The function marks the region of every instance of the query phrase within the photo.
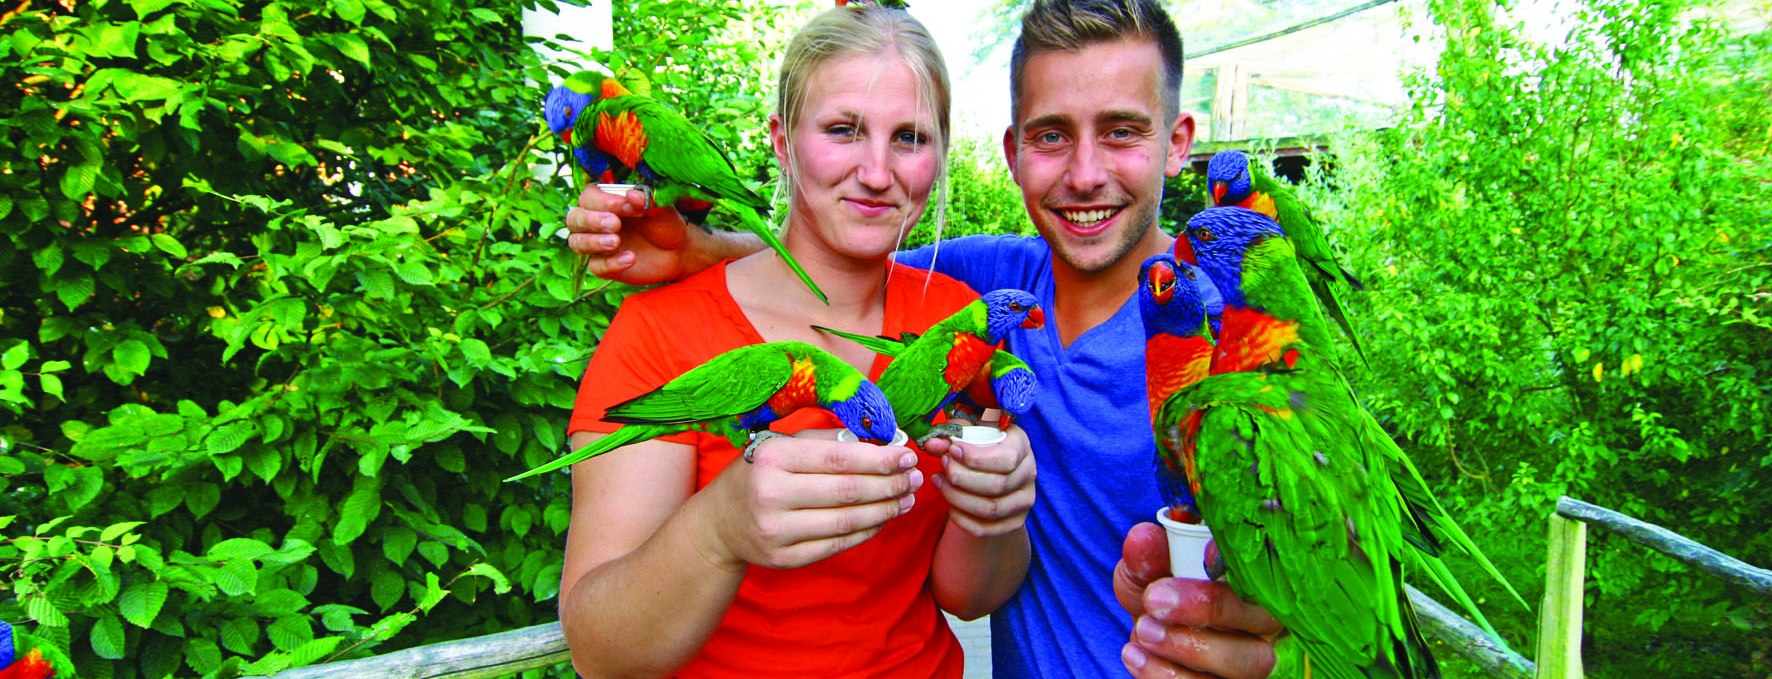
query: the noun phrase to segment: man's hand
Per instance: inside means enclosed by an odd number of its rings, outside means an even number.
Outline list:
[[[1262,609],[1244,602],[1224,583],[1169,577],[1167,534],[1153,523],[1140,523],[1130,530],[1123,545],[1123,557],[1114,570],[1115,596],[1136,621],[1131,641],[1122,649],[1122,660],[1133,677],[1267,677],[1276,662],[1271,640],[1283,628]]]
[[[764,247],[761,240],[752,235],[710,231],[690,226],[679,212],[668,206],[649,206],[646,193],[631,189],[624,197],[606,193],[593,184],[582,192],[577,206],[570,209],[566,216],[567,244],[572,251],[589,257],[587,271],[597,277],[634,285],[648,285],[680,280],[725,259],[741,257]]]

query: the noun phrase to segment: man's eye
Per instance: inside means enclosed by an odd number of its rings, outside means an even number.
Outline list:
[[[1063,136],[1055,132],[1049,132],[1039,135],[1038,140],[1043,143],[1050,144],[1057,144],[1063,141]]]

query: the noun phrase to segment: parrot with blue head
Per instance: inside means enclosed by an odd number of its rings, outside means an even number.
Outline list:
[[[1224,298],[1225,312],[1207,377],[1177,392],[1162,405],[1161,421],[1172,423],[1186,477],[1214,541],[1228,584],[1244,599],[1259,604],[1292,632],[1276,653],[1317,675],[1339,678],[1438,676],[1438,669],[1403,584],[1415,575],[1433,581],[1499,641],[1492,627],[1440,558],[1451,547],[1463,552],[1512,593],[1512,588],[1438,502],[1408,458],[1355,399],[1328,344],[1331,330],[1310,290],[1296,252],[1281,225],[1257,211],[1234,207],[1213,207],[1193,216],[1186,227],[1191,249]]]
[[[901,346],[894,361],[882,372],[879,383],[898,415],[898,425],[920,444],[935,436],[958,437],[959,427],[949,422],[934,425],[933,418],[949,410],[959,396],[973,383],[996,353],[1006,333],[1019,328],[1039,328],[1045,320],[1035,296],[1022,290],[1002,289],[989,292]],[[881,339],[813,325],[818,330],[854,341],[883,354]]]
[[[1159,488],[1174,520],[1198,524],[1200,517],[1182,463],[1178,441],[1172,434],[1179,422],[1162,420],[1183,414],[1175,411],[1165,412],[1161,406],[1184,387],[1198,382],[1207,376],[1213,348],[1207,326],[1207,313],[1194,282],[1194,270],[1179,263],[1171,254],[1163,253],[1148,258],[1140,267],[1138,298],[1145,334],[1145,365],[1148,401],[1157,448],[1157,475]]]
[[[1334,256],[1323,228],[1310,209],[1289,185],[1268,174],[1243,151],[1231,149],[1216,153],[1208,162],[1207,183],[1211,206],[1242,207],[1262,213],[1280,224],[1293,244],[1299,261],[1299,266],[1316,298],[1322,305],[1325,313],[1340,326],[1357,353],[1363,357],[1363,349],[1348,316],[1340,289],[1362,290],[1364,285]]]
[[[701,431],[723,436],[750,460],[757,446],[777,434],[768,430],[771,424],[805,407],[822,408],[834,414],[857,439],[884,444],[894,439],[896,416],[883,391],[854,367],[814,346],[803,342],[784,341],[743,346],[722,353],[649,392],[608,408],[603,419],[623,426],[577,450],[505,481],[509,481],[559,469],[630,444],[684,431]]]

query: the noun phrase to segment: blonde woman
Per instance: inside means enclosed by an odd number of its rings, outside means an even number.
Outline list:
[[[991,612],[1015,591],[1028,570],[1029,549],[1024,520],[1034,498],[1034,466],[1025,435],[1013,428],[1003,445],[979,449],[935,438],[924,455],[905,447],[836,442],[829,414],[805,409],[774,427],[797,436],[769,440],[748,464],[720,437],[695,433],[635,444],[573,466],[573,511],[562,578],[560,613],[575,667],[585,676],[784,677],[886,676],[959,677],[962,651],[940,612],[971,618]],[[888,257],[925,209],[945,165],[949,96],[946,68],[926,30],[903,10],[854,4],[823,12],[795,36],[783,61],[777,110],[768,120],[771,141],[791,195],[784,242],[831,299],[821,305],[772,252],[754,253],[626,300],[587,368],[570,428],[575,448],[615,428],[599,419],[606,407],[657,386],[723,350],[760,341],[811,341],[877,378],[888,359],[809,329],[814,324],[868,334],[919,332],[977,297],[971,289],[944,276],[893,264]],[[580,200],[617,214],[636,215],[639,196],[614,197],[593,190]]]

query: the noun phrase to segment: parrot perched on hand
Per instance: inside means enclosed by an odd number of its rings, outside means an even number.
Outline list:
[[[1344,286],[1356,290],[1362,290],[1364,285],[1335,258],[1322,228],[1306,205],[1289,185],[1272,177],[1242,151],[1232,149],[1218,152],[1209,160],[1207,174],[1210,204],[1223,207],[1242,207],[1257,211],[1277,221],[1285,231],[1295,248],[1301,269],[1311,289],[1328,314],[1343,330],[1357,353],[1364,359],[1363,349],[1349,320],[1338,289]]]
[[[978,377],[986,363],[991,360],[1006,333],[1016,328],[1038,328],[1044,323],[1044,316],[1032,294],[1017,289],[1001,289],[987,293],[906,344],[880,376],[879,384],[898,415],[898,426],[920,444],[935,436],[958,437],[959,427],[950,423],[933,425],[933,418],[947,409]],[[818,330],[856,341],[876,351],[880,339],[814,326]]]
[[[855,368],[819,348],[803,342],[784,341],[743,346],[722,353],[649,392],[608,408],[603,420],[624,425],[592,443],[544,465],[505,480],[510,481],[568,466],[628,444],[685,431],[703,431],[724,436],[733,446],[743,448],[747,460],[762,441],[778,435],[767,430],[772,423],[804,407],[819,407],[831,412],[860,440],[884,443],[895,438],[895,412],[881,389]]]
[[[998,427],[1006,430],[1014,417],[1024,416],[1031,410],[1037,391],[1037,379],[1026,362],[999,348],[950,404],[949,420],[958,414],[978,423],[986,409],[997,409],[1003,412]],[[915,333],[902,333],[900,340],[882,336],[866,336],[812,325],[815,329],[853,341],[876,353],[895,358],[921,335]]]
[[[67,657],[56,649],[14,629],[11,624],[0,621],[0,679],[50,679],[57,676],[73,676],[73,668]]]
[[[1281,226],[1261,213],[1237,207],[1212,207],[1192,217],[1186,230],[1194,253],[1225,299],[1225,312],[1208,376],[1165,401],[1158,421],[1172,424],[1185,472],[1235,592],[1267,610],[1292,632],[1286,653],[1301,653],[1305,670],[1328,678],[1437,676],[1438,671],[1403,585],[1412,575],[1430,579],[1499,641],[1499,636],[1440,559],[1449,546],[1464,552],[1519,600],[1519,596],[1437,501],[1406,455],[1358,403],[1326,344],[1330,332],[1307,283],[1292,244]]]
[[[1178,442],[1169,433],[1180,423],[1160,421],[1163,403],[1183,388],[1206,378],[1214,347],[1207,331],[1207,313],[1194,281],[1193,268],[1182,266],[1171,254],[1163,253],[1148,258],[1140,268],[1138,298],[1146,337],[1145,356],[1147,395],[1158,450],[1157,469],[1160,490],[1173,518],[1187,523],[1198,523],[1199,514],[1179,456]]]
[[[732,213],[742,225],[776,252],[819,299],[829,304],[826,296],[788,251],[763,217],[769,212],[769,202],[751,190],[740,179],[733,164],[713,141],[681,114],[648,97],[633,94],[613,78],[593,71],[580,71],[569,79],[544,101],[544,114],[549,126],[575,153],[575,160],[595,179],[603,175],[649,186],[653,203],[693,210],[703,202]],[[581,157],[575,149],[588,151]]]

